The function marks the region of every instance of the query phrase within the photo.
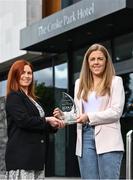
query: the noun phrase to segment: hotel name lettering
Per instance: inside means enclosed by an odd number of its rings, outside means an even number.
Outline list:
[[[54,22],[50,22],[44,25],[40,25],[38,28],[38,35],[41,36],[54,31],[55,30],[60,29],[58,28],[63,28],[63,27],[71,24],[78,21],[90,16],[94,14],[94,3],[93,3],[89,6],[91,7],[87,7],[83,9],[84,8],[77,9],[76,11],[72,11],[69,15],[64,15],[61,17],[56,18]]]

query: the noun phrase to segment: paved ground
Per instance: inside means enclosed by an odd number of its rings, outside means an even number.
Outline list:
[[[45,180],[80,180],[80,178],[70,177],[46,177]],[[0,180],[4,180],[4,178],[5,180],[4,175],[1,174],[0,176]]]
[[[47,177],[44,179],[49,180],[80,180],[80,178],[70,177]]]

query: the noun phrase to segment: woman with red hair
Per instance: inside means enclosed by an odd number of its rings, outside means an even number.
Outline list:
[[[6,179],[13,179],[44,179],[45,157],[47,138],[48,133],[56,133],[57,129],[63,127],[63,122],[54,117],[45,117],[45,113],[42,107],[38,101],[37,97],[34,92],[34,82],[32,65],[28,61],[22,60],[17,60],[11,67],[8,74],[7,85],[6,109],[7,121],[7,130],[8,140],[6,148],[5,158],[6,168]]]

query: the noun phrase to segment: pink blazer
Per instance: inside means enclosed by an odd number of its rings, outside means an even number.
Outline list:
[[[121,132],[120,121],[119,121],[122,114],[125,101],[125,96],[123,84],[121,77],[115,76],[113,77],[111,88],[111,93],[110,97],[107,95],[102,97],[102,102],[98,112],[88,112],[87,114],[91,125],[95,126],[95,138],[96,150],[97,154],[100,154],[112,151],[124,151],[124,147]],[[82,126],[81,124],[77,124],[77,134],[76,151],[76,155],[81,156],[82,156]],[[82,100],[80,99],[78,100],[76,96],[78,91],[79,85],[79,79],[77,79],[75,85],[75,95],[74,99],[79,109],[79,113],[81,114],[83,113],[82,104]]]

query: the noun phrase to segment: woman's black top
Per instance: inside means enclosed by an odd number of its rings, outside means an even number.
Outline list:
[[[6,108],[7,126],[7,130],[8,140],[6,148],[5,158],[6,168],[7,171],[12,170],[22,169],[27,170],[43,170],[46,158],[46,147],[48,134],[56,132],[57,130],[52,127],[47,123],[46,122],[45,118],[41,118],[39,112],[37,108],[28,97],[26,94],[20,91],[16,92],[12,91],[7,97],[6,102]]]

